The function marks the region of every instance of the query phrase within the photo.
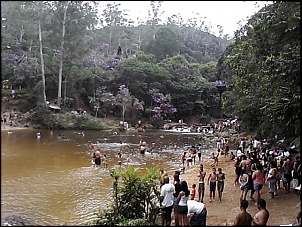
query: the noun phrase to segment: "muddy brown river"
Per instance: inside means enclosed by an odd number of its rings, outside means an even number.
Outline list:
[[[129,163],[124,162],[122,168],[130,166],[139,168],[142,174],[146,172],[146,168],[157,167],[163,167],[169,174],[180,167],[180,155],[184,150],[188,150],[191,145],[195,145],[200,142],[200,135],[165,132],[161,130],[152,130],[144,132],[129,131],[114,135],[105,131],[84,131],[84,136],[80,135],[79,131],[66,130],[62,131],[54,131],[52,135],[49,130],[41,130],[41,138],[37,139],[36,134],[39,130],[25,129],[23,130],[15,130],[11,135],[6,131],[1,131],[1,213],[2,219],[7,216],[16,215],[28,217],[41,225],[82,225],[96,218],[96,214],[101,207],[106,207],[110,201],[113,181],[109,174],[108,169],[92,167],[91,160],[91,152],[88,147],[90,142],[97,143],[103,153],[107,153],[108,168],[112,167],[117,164],[116,155],[120,151],[123,157],[129,159]],[[157,147],[152,155],[148,153],[141,155],[138,149],[139,139],[144,139],[150,146],[152,142],[156,142]],[[209,158],[209,150],[213,145],[209,143],[204,145],[203,158]],[[63,141],[59,139],[59,135],[65,135],[69,140]],[[178,150],[173,149],[174,144],[178,146]]]

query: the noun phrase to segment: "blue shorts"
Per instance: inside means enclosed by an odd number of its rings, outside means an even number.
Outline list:
[[[215,191],[216,189],[216,182],[210,182],[210,191]]]
[[[263,188],[263,184],[256,184],[254,183],[253,187],[255,191],[259,191]]]

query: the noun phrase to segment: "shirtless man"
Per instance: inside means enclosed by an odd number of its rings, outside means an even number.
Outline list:
[[[259,199],[257,203],[259,211],[255,214],[252,220],[252,226],[266,226],[269,218],[269,212],[266,208],[266,201],[263,199]]]
[[[204,165],[200,164],[200,168],[198,176],[199,178],[199,185],[198,192],[199,194],[198,201],[203,203],[205,188],[205,181],[206,173],[203,168],[203,166]]]
[[[211,165],[212,167],[217,166],[218,166],[218,157],[220,153],[220,149],[218,149],[218,152],[216,156],[213,151],[212,156],[211,158],[214,159],[213,163]]]
[[[293,162],[292,162],[290,157],[287,157],[287,158],[283,165],[284,171],[284,178],[286,179],[286,183],[284,184],[286,192],[287,193],[289,193],[291,183],[292,179]]]
[[[242,171],[246,170],[246,165],[253,164],[249,162],[251,161],[249,160],[248,159],[246,155],[242,155],[242,161],[240,162],[240,166],[242,169]]]
[[[208,180],[208,186],[210,183],[210,200],[208,201],[212,202],[212,197],[214,202],[215,201],[215,197],[216,183],[217,179],[216,168],[213,168],[212,170],[213,172],[209,175]]]
[[[248,201],[246,200],[242,200],[240,204],[240,208],[241,212],[240,213],[236,215],[233,225],[234,226],[251,226],[252,224],[252,218],[251,214],[246,211],[248,207]]]
[[[219,203],[220,201],[221,203],[222,193],[224,189],[224,183],[225,177],[225,173],[222,172],[222,168],[218,168],[217,181],[217,187],[219,199]]]
[[[196,165],[195,164],[195,162],[197,151],[197,149],[196,148],[193,144],[190,149],[190,153],[192,158],[192,164]]]

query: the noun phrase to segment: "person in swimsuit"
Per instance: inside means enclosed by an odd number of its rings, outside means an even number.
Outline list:
[[[99,150],[97,150],[94,154],[93,158],[93,162],[97,168],[98,167],[101,165],[101,155]]]
[[[194,200],[195,199],[196,191],[196,184],[194,184],[193,183],[192,188],[190,195],[190,200]]]
[[[218,168],[217,181],[217,188],[218,192],[219,202],[221,202],[222,197],[222,193],[224,189],[224,183],[225,177],[225,173],[222,172],[222,168]]]
[[[107,161],[107,156],[108,155],[104,154],[102,160],[104,168],[107,169],[108,166]]]
[[[190,151],[192,159],[192,164],[196,165],[195,164],[195,162],[197,151],[196,147],[193,145],[192,145],[190,149]]]
[[[239,180],[240,184],[241,195],[240,196],[240,203],[242,200],[246,200],[247,193],[249,188],[249,177],[247,173],[245,172],[243,172],[242,175],[241,175]]]
[[[234,184],[235,186],[238,185],[239,181],[239,177],[240,177],[242,172],[242,168],[240,166],[241,160],[241,156],[238,156],[236,159],[234,164],[236,177],[235,176]]]
[[[198,178],[199,176],[199,184],[198,193],[199,193],[198,197],[198,201],[203,203],[205,188],[205,179],[206,173],[203,168],[203,166],[204,165],[200,164],[200,168]]]
[[[213,151],[212,156],[211,158],[214,159],[213,163],[211,165],[212,167],[217,166],[218,166],[218,162],[219,162],[218,158],[220,154],[220,149],[218,149],[218,152],[216,156]]]
[[[259,211],[255,214],[252,220],[252,226],[266,226],[269,218],[269,212],[266,208],[266,201],[263,199],[259,199],[257,203]]]
[[[240,208],[241,212],[240,213],[236,215],[233,225],[234,226],[251,226],[252,222],[252,218],[251,214],[247,212],[248,205],[248,201],[246,200],[242,200],[240,204]]]
[[[256,164],[256,171],[254,171],[252,177],[253,181],[254,189],[257,193],[257,198],[256,202],[257,201],[260,199],[261,199],[261,191],[263,187],[265,180],[265,176],[263,172],[262,171],[262,166],[260,164]]]
[[[292,177],[293,165],[295,163],[292,162],[290,157],[287,157],[287,158],[283,165],[284,171],[284,177],[286,180],[285,187],[286,193],[289,193],[290,189],[291,181],[292,181]]]
[[[119,167],[121,167],[122,163],[122,154],[120,152],[117,154],[117,158]]]
[[[215,201],[215,197],[216,183],[217,179],[216,168],[213,168],[212,170],[213,172],[209,175],[208,180],[208,184],[210,184],[210,198],[209,202],[212,202],[212,197],[214,202]]]

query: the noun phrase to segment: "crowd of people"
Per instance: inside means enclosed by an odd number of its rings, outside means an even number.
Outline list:
[[[278,190],[285,190],[286,194],[292,192],[296,195],[300,195],[301,179],[301,168],[300,155],[292,156],[288,150],[277,146],[272,148],[266,140],[260,140],[256,138],[251,138],[249,142],[246,138],[239,139],[236,150],[230,151],[229,141],[226,138],[220,137],[215,138],[216,151],[212,152],[211,160],[209,166],[212,170],[206,173],[204,162],[201,153],[202,148],[201,143],[192,145],[186,150],[184,149],[179,158],[181,168],[175,172],[173,176],[169,176],[166,171],[161,170],[162,177],[160,184],[160,204],[162,216],[162,225],[167,226],[171,226],[173,218],[175,226],[199,225],[206,226],[207,209],[205,205],[205,195],[208,194],[210,203],[217,201],[220,203],[223,201],[223,193],[225,189],[225,179],[234,177],[234,187],[239,187],[238,202],[241,212],[235,216],[233,225],[267,225],[270,215],[266,205],[267,201],[262,195],[262,189],[266,184],[269,189],[270,199],[274,199],[278,194]],[[196,176],[196,181],[189,187],[188,182],[180,177],[188,169],[197,167],[199,165],[199,170]],[[220,164],[219,158],[223,155],[234,168],[234,175],[227,177]],[[155,141],[150,147],[145,140],[140,140],[138,147],[138,153],[143,155],[147,152],[154,152],[156,147]],[[252,216],[246,211],[251,200],[257,207],[259,211]],[[99,158],[100,162],[93,161],[97,165],[103,161],[99,154],[95,154],[94,160]],[[121,152],[117,156],[119,166],[121,166],[122,160]],[[173,148],[176,152],[179,148],[175,143]],[[296,221],[300,223],[299,212],[296,217]]]
[[[193,186],[192,193],[189,189],[188,182],[180,178],[180,171],[175,171],[175,174],[173,176],[173,183],[170,182],[170,178],[164,170],[161,170],[162,175],[160,189],[160,204],[162,216],[162,226],[170,226],[172,221],[172,215],[174,218],[175,226],[184,226],[197,225],[206,226],[206,220],[207,212],[205,204],[195,201],[195,183]]]
[[[262,196],[262,189],[266,184],[269,189],[270,199],[274,199],[280,189],[285,190],[285,193],[292,193],[297,196],[300,195],[301,181],[301,168],[300,155],[292,156],[287,149],[278,147],[272,148],[264,141],[251,138],[250,142],[249,140],[241,139],[235,152],[228,153],[229,146],[226,153],[226,143],[222,146],[217,143],[217,153],[213,152],[212,155],[213,162],[209,165],[212,169],[208,176],[201,161],[198,161],[199,165],[199,172],[197,176],[198,181],[191,186],[191,194],[186,181],[180,178],[180,171],[176,171],[173,177],[174,185],[170,182],[166,172],[162,170],[162,183],[161,191],[162,221],[162,225],[169,226],[171,223],[172,212],[174,217],[175,226],[198,225],[206,225],[206,212],[199,216],[195,224],[189,221],[193,219],[188,219],[191,213],[189,203],[193,202],[199,204],[206,211],[205,202],[205,189],[209,190],[209,203],[214,202],[216,198],[216,191],[217,189],[218,201],[221,202],[224,189],[224,183],[226,176],[219,164],[219,156],[224,154],[233,163],[234,169],[234,186],[240,188],[240,194],[238,199],[241,212],[236,215],[233,225],[267,225],[270,215],[266,205],[267,201]],[[181,155],[180,160],[183,170],[191,166],[195,166],[195,155],[200,151],[193,146],[188,151],[184,151]],[[248,200],[253,201],[258,208],[258,212],[252,216],[247,210],[249,204]],[[301,208],[295,216],[295,221],[292,225],[301,225]],[[196,185],[198,185],[198,189],[196,192]]]

